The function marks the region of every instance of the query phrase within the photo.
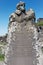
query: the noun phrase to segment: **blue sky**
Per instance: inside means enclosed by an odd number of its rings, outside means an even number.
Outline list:
[[[9,20],[9,15],[16,10],[16,5],[20,0],[0,0],[0,35],[5,35],[3,34],[7,33],[7,31]],[[22,1],[26,3],[26,9],[27,11],[30,7],[31,8],[35,11],[36,17],[37,18],[42,17],[43,19],[43,0],[21,0]]]

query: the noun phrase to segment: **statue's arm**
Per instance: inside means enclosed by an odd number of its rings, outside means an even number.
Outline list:
[[[25,20],[34,19],[35,21],[35,15],[34,11],[29,10],[29,11],[25,13],[27,14],[24,18]]]
[[[15,13],[12,13],[9,17],[9,25],[13,22],[15,22]]]
[[[12,13],[9,18],[9,21],[14,22],[15,20],[15,13]]]

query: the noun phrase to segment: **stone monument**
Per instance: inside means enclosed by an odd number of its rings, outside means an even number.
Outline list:
[[[9,47],[8,45],[9,49],[9,50],[6,56],[7,57],[7,61],[5,60],[7,65],[37,65],[37,62],[35,50],[33,49],[33,45],[31,44],[35,43],[35,40],[33,39],[34,35],[34,28],[33,30],[35,19],[35,12],[31,9],[30,9],[27,11],[26,12],[25,3],[20,1],[17,5],[16,7],[16,11],[10,15],[9,19],[10,23],[9,21],[8,32],[8,36],[7,40]]]

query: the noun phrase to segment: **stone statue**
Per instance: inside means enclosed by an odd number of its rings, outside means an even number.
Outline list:
[[[35,12],[32,9],[29,9],[27,12],[25,8],[25,3],[24,2],[21,2],[21,1],[17,4],[17,6],[16,6],[16,11],[10,15],[9,19],[10,22],[9,22],[9,26],[8,26],[8,38],[7,37],[8,45],[9,45],[9,51],[8,51],[8,54],[6,55],[7,56],[7,59],[8,61],[6,62],[6,60],[5,61],[6,63],[7,63],[7,65],[33,65],[33,62],[34,62],[34,65],[38,64],[36,63],[36,53],[35,52],[33,52],[35,50],[33,49],[32,43],[35,43],[35,39],[34,42],[33,42],[34,28],[33,27],[35,26],[32,23],[35,22]],[[33,53],[32,52],[33,52]],[[8,56],[7,56],[8,55]]]
[[[25,3],[20,1],[17,5],[16,8],[18,9],[14,12],[16,13],[12,13],[9,18],[10,23],[8,24],[11,25],[9,24],[16,21],[20,23],[24,21],[25,19],[27,21],[33,19],[31,20],[35,21],[35,14],[33,10],[31,9],[27,11],[26,11],[25,7]]]

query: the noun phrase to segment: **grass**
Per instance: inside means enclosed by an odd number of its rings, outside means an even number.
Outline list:
[[[0,54],[0,61],[4,61],[5,55],[4,54]]]
[[[4,61],[5,57],[4,53],[3,55],[2,52],[2,48],[1,50],[2,46],[0,46],[0,61]],[[3,46],[7,44],[6,42],[0,42],[0,45],[4,45]]]
[[[37,22],[36,25],[39,26],[43,26],[43,21],[39,22]]]
[[[6,45],[8,43],[4,42],[0,42],[1,45]]]
[[[0,61],[4,61],[4,59],[5,55],[3,53],[2,55],[2,50],[0,46]]]

